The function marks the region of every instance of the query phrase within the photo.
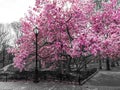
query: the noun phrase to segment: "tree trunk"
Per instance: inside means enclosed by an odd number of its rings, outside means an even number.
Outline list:
[[[71,60],[72,58],[71,57],[67,57],[68,61],[67,59],[68,63],[67,61],[67,72],[70,72],[71,71],[71,67],[70,66]]]
[[[119,66],[119,62],[117,60],[116,62],[117,66]]]
[[[81,81],[80,72],[79,73],[78,81],[79,85],[81,85]]]
[[[62,78],[63,72],[63,65],[61,64],[63,64],[61,60],[59,63],[59,66],[58,77],[60,81],[60,82],[64,79]]]
[[[85,71],[87,68],[86,59],[85,62]]]
[[[99,60],[99,69],[101,70],[102,69],[102,65],[101,58]]]
[[[5,49],[3,49],[3,68],[5,65]]]
[[[84,63],[84,70],[88,69],[87,68],[87,62],[85,57],[83,57]]]
[[[113,60],[111,63],[111,67],[115,67],[115,62]]]
[[[106,70],[110,70],[110,61],[108,56],[106,59]]]

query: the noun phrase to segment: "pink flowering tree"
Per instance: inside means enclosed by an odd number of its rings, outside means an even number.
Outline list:
[[[100,52],[101,56],[105,57],[107,60],[106,59],[107,64],[107,68],[109,71],[110,67],[109,62],[109,58],[113,59],[114,58],[117,56],[118,56],[119,50],[120,38],[119,40],[120,36],[119,37],[120,31],[119,32],[120,26],[120,19],[119,21],[120,15],[120,9],[117,5],[117,0],[110,0],[110,2],[106,2],[102,3],[102,11],[97,11],[91,18],[91,23],[92,29],[93,29],[96,34],[97,32],[97,34],[100,39],[98,40],[101,40],[100,44],[101,50]]]
[[[33,30],[37,26],[39,30],[38,39],[38,45],[39,51],[38,49],[39,59],[41,64],[43,68],[45,67],[46,63],[50,62],[54,62],[65,58],[63,54],[63,52],[71,57],[76,57],[92,55],[96,55],[100,48],[98,47],[97,43],[99,43],[99,41],[94,33],[91,29],[87,27],[89,22],[89,19],[92,13],[93,13],[94,5],[92,0],[84,0],[86,1],[80,0],[36,0],[35,6],[29,10],[25,17],[21,19],[22,28],[21,30],[23,34],[23,36],[18,39],[17,44],[17,48],[10,49],[9,52],[12,52],[14,55],[14,65],[21,70],[25,69],[27,65],[32,64],[35,59],[35,36]]]

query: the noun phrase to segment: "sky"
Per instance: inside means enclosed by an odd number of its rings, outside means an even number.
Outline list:
[[[27,13],[28,8],[29,10],[30,5],[31,7],[34,6],[35,0],[0,0],[0,23],[10,23],[16,21],[20,21],[18,20],[22,17],[24,17],[25,13]]]

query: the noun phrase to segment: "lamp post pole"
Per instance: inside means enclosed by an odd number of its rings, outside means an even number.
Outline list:
[[[36,27],[35,26],[34,31],[36,39],[36,55],[35,68],[35,74],[34,81],[32,82],[37,83],[39,82],[38,77],[38,57],[37,59],[38,53],[37,54],[38,49],[37,40],[38,35],[39,31],[38,33],[38,28]]]

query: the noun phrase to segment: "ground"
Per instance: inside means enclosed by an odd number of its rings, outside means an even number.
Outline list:
[[[92,78],[83,85],[85,87],[91,88],[89,87],[94,88],[89,90],[120,90],[120,65],[119,67],[115,67],[113,68],[109,71],[107,71],[104,69],[100,71]]]
[[[111,71],[107,71],[104,69],[100,71],[93,77],[89,80],[83,85],[82,86],[78,85],[74,85],[69,83],[62,82],[56,81],[58,82],[54,82],[50,81],[50,82],[45,81],[41,81],[38,83],[36,84],[32,82],[34,81],[12,81],[4,82],[0,82],[0,90],[120,90],[120,66],[118,67],[112,68],[112,70]]]
[[[20,82],[0,82],[0,90],[82,90],[80,86],[76,85],[78,86],[72,85],[66,85],[61,83],[49,82],[40,82],[37,84],[36,84],[32,82],[26,82],[20,81],[22,82],[18,81]]]
[[[85,84],[89,85],[102,86],[109,86],[116,87],[120,86],[120,72],[115,72],[105,71],[101,71],[91,79]]]

